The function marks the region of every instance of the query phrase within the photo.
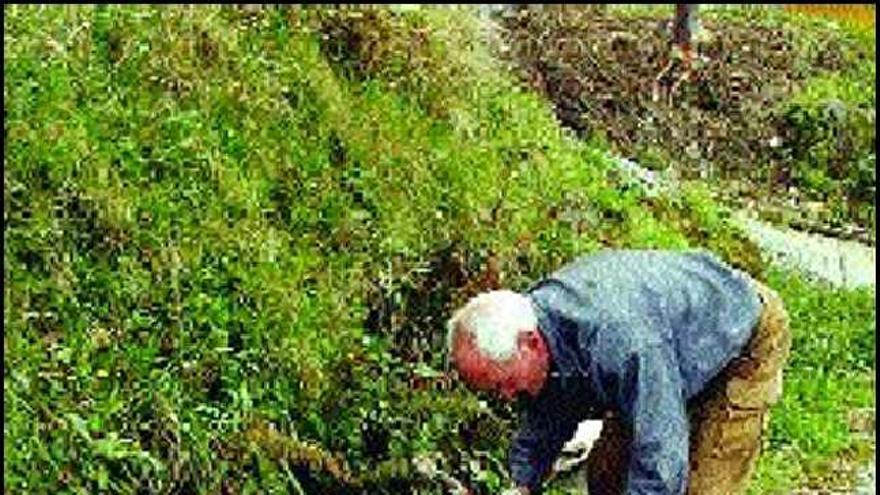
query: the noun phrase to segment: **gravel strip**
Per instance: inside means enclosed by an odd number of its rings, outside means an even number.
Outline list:
[[[829,282],[835,286],[851,288],[875,285],[875,249],[854,241],[846,241],[788,229],[783,229],[750,217],[747,213],[740,211],[734,215],[734,222],[743,228],[749,236],[759,247],[770,255],[773,262],[785,267],[800,270],[809,276]]]

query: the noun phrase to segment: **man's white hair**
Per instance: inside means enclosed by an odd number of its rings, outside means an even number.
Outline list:
[[[453,340],[457,332],[468,332],[473,335],[478,349],[481,354],[500,363],[514,357],[518,349],[517,344],[519,334],[537,328],[537,319],[530,301],[526,296],[509,290],[498,290],[483,293],[473,298],[453,315],[447,323],[447,345],[451,353]]]

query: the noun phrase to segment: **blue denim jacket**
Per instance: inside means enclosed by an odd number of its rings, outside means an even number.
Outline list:
[[[626,494],[682,494],[686,492],[688,468],[688,422],[685,403],[742,350],[758,320],[761,304],[750,280],[704,251],[607,250],[575,260],[527,290],[538,316],[539,329],[547,340],[552,357],[551,376],[538,397],[524,401],[521,428],[512,442],[509,461],[512,477],[519,484],[536,490],[564,444],[572,436],[578,423],[585,419],[600,419],[605,412],[615,412],[632,435]]]

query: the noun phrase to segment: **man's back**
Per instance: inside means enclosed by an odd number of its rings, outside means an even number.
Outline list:
[[[559,332],[561,340],[572,342],[570,332],[591,333],[589,338],[601,348],[609,346],[608,352],[625,352],[653,346],[669,345],[682,375],[686,398],[692,397],[745,345],[758,318],[761,305],[754,289],[746,277],[723,264],[706,252],[693,251],[681,252],[650,250],[607,250],[580,258],[538,283],[528,291],[544,317],[546,332]]]

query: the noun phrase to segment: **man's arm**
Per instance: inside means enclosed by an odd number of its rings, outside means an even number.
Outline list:
[[[618,386],[612,391],[619,406],[623,423],[632,433],[631,453],[625,493],[629,495],[677,495],[685,493],[687,486],[688,460],[688,424],[682,379],[677,365],[668,348],[662,345],[653,345],[632,353],[621,365]]]
[[[564,444],[574,433],[577,423],[573,419],[557,414],[545,413],[530,409],[524,411],[521,426],[511,445],[509,463],[512,478],[521,492],[527,494],[538,493],[540,483],[549,470]]]

